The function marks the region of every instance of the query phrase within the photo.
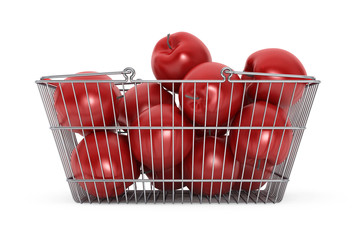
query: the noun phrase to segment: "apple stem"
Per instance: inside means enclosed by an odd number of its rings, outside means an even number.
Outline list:
[[[144,174],[147,174],[152,172],[152,170],[150,169],[146,171],[144,171]]]
[[[171,49],[172,51],[172,48],[169,43],[169,39],[170,35],[169,33],[167,36],[167,44],[170,50]]]
[[[255,169],[260,169],[261,159],[259,159],[258,162],[257,168]]]
[[[199,98],[200,97],[195,97],[195,98],[191,96],[185,95],[185,97],[186,97],[193,100],[198,100]]]

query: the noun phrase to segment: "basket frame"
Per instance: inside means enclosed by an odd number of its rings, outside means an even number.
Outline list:
[[[194,126],[189,127],[161,126],[140,127],[122,126],[94,126],[90,127],[76,126],[61,126],[58,120],[53,96],[56,88],[55,84],[59,84],[60,88],[62,84],[70,82],[73,86],[77,83],[104,83],[115,84],[125,93],[130,87],[145,83],[159,83],[161,89],[163,83],[171,83],[174,90],[174,83],[180,83],[184,80],[148,80],[134,79],[136,70],[127,67],[123,71],[82,74],[74,74],[45,76],[36,81],[59,154],[74,201],[81,203],[105,202],[110,203],[169,203],[260,203],[278,203],[283,199],[285,192],[300,144],[320,81],[310,76],[283,74],[255,73],[234,71],[225,67],[221,72],[223,80],[187,80],[188,83],[220,83],[227,81],[233,84],[258,84],[263,83],[276,84],[282,83],[282,89],[286,83],[298,84],[302,83],[306,84],[304,92],[300,100],[295,104],[290,106],[287,117],[292,123],[292,127],[251,127],[231,127],[228,122],[227,126]],[[78,137],[71,129],[115,131],[119,133],[133,129],[158,129],[164,130],[169,129],[175,130],[179,129],[199,130],[215,130],[215,138],[218,130],[245,129],[265,130],[263,129],[281,130],[292,129],[293,137],[289,153],[286,160],[281,164],[275,167],[269,180],[219,179],[206,180],[184,179],[146,179],[142,160],[141,174],[139,179],[75,179],[70,163],[71,155],[78,143]],[[228,193],[212,196],[208,196],[201,194],[194,194],[189,190],[180,190],[164,191],[158,190],[153,186],[155,182],[183,182],[190,182],[196,182],[247,182],[266,182],[266,186],[258,190],[245,192],[233,190]],[[97,196],[92,196],[78,184],[87,182],[93,183],[110,182],[134,182],[133,186],[120,195],[112,198],[108,197],[102,199]],[[71,80],[63,80],[68,77],[85,76],[96,76],[99,75],[121,75],[124,79],[118,80]],[[235,74],[240,75],[244,74],[248,75],[277,77],[283,79],[275,80],[231,80],[231,76]],[[228,144],[228,135],[226,135],[226,144]],[[145,187],[145,184],[150,184],[150,187]],[[298,80],[289,80],[290,77]],[[173,90],[173,99],[176,97]],[[292,98],[294,97],[295,87]]]

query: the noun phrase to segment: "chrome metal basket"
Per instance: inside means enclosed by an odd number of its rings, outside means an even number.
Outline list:
[[[187,80],[187,83],[198,84],[206,84],[206,93],[208,92],[209,84],[216,83],[220,85],[230,81],[232,90],[235,84],[243,84],[243,99],[240,111],[244,108],[245,92],[249,84],[256,84],[256,93],[253,102],[257,101],[259,84],[266,83],[269,89],[276,84],[281,87],[280,99],[283,93],[283,89],[286,84],[294,84],[289,110],[286,113],[286,121],[291,121],[291,126],[276,126],[274,121],[273,126],[263,126],[264,120],[261,126],[232,126],[229,112],[227,124],[219,126],[205,126],[200,126],[190,119],[192,126],[152,126],[150,121],[149,127],[139,126],[134,126],[127,122],[125,126],[117,122],[117,111],[112,103],[113,116],[115,120],[113,125],[95,125],[92,118],[92,126],[82,126],[79,108],[77,113],[80,119],[80,126],[72,126],[69,121],[69,125],[63,127],[59,122],[55,105],[54,93],[58,87],[60,95],[64,101],[64,89],[65,84],[71,85],[77,108],[78,102],[74,85],[81,83],[87,90],[88,84],[96,84],[99,90],[99,84],[107,84],[110,90],[114,85],[119,89],[121,94],[118,98],[124,98],[126,119],[129,111],[136,111],[127,108],[125,94],[132,86],[136,89],[139,84],[146,84],[148,89],[148,103],[150,108],[149,83],[158,83],[160,90],[164,83],[171,83],[173,89],[167,90],[172,96],[172,107],[181,109],[179,102],[180,95],[174,92],[174,84],[183,82],[183,80],[147,80],[135,79],[135,70],[131,68],[126,68],[122,71],[116,72],[88,73],[63,75],[45,76],[36,81],[59,153],[73,198],[75,202],[104,203],[186,203],[266,203],[270,202],[276,203],[282,200],[306,125],[318,86],[320,82],[313,77],[296,75],[238,72],[225,67],[221,72],[223,80]],[[174,166],[172,170],[172,177],[165,179],[164,177],[156,178],[152,172],[144,166],[144,160],[142,156],[135,160],[130,147],[130,160],[138,162],[140,177],[116,178],[114,174],[113,164],[110,158],[112,177],[105,177],[103,172],[100,178],[84,175],[80,162],[81,177],[75,177],[74,170],[71,163],[72,154],[79,155],[77,147],[87,130],[94,134],[101,132],[114,132],[119,136],[125,136],[131,143],[128,132],[132,130],[140,131],[145,129],[152,131],[156,130],[191,131],[194,139],[197,131],[201,131],[199,138],[205,140],[208,130],[217,139],[222,131],[227,131],[222,137],[225,143],[225,147],[229,147],[229,133],[233,130],[263,131],[271,130],[270,142],[274,131],[292,131],[292,140],[286,159],[280,164],[276,164],[271,171],[271,176],[265,179],[263,173],[260,178],[254,179],[254,169],[249,180],[241,177],[226,179],[217,179],[213,177],[205,179],[184,178],[184,161],[181,162],[181,177],[174,177]],[[277,78],[277,80],[230,80],[235,75],[268,76]],[[214,183],[237,185],[236,189],[232,187],[226,191],[220,188],[220,192],[216,194],[211,193]],[[116,184],[123,184],[123,190],[111,197],[106,190],[107,186],[113,185],[116,190]],[[300,99],[293,105],[295,91],[300,85],[305,86]],[[93,80],[99,75],[104,75],[121,77],[121,80]],[[246,184],[259,184],[263,186],[256,189],[241,189]],[[162,191],[154,185],[169,183],[173,186]],[[189,186],[201,182],[201,191],[196,193]],[[65,78],[77,77],[92,76],[91,80],[70,80]],[[203,192],[204,184],[210,184],[210,195]],[[98,193],[99,187],[105,187],[105,197]],[[194,158],[194,140],[189,156]],[[91,193],[88,189],[90,185],[95,187],[96,193]],[[155,147],[161,149],[164,156],[164,146],[152,146],[151,150]],[[173,187],[177,183],[181,183],[180,190]],[[66,117],[69,119],[69,113],[65,102]],[[136,106],[137,118],[140,114],[139,106]],[[136,92],[136,104],[140,97]],[[87,101],[91,100],[86,90]],[[280,108],[280,100],[277,106],[277,113]],[[269,95],[264,102],[268,105]],[[181,112],[182,120],[187,117]],[[219,114],[219,100],[218,102],[217,115]],[[103,120],[104,116],[103,108],[101,109]],[[233,162],[237,161],[235,153]],[[208,101],[208,94],[206,94],[206,102]],[[109,142],[107,142],[110,156]],[[119,153],[122,151],[119,144]],[[98,146],[98,155],[101,159]],[[233,94],[231,90],[230,101]],[[194,93],[193,99],[197,98]],[[268,160],[266,156],[265,165]],[[257,147],[257,156],[259,147]],[[172,158],[174,159],[174,150]]]

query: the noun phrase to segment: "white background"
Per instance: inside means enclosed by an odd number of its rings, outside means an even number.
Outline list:
[[[358,222],[359,212],[359,125],[359,65],[360,47],[359,26],[360,18],[356,1],[218,1],[138,1],[53,1],[1,1],[0,8],[1,111],[0,198],[0,239],[32,238],[43,239],[108,239],[112,237],[125,239],[180,239],[196,237],[200,239],[244,239],[248,238],[275,239],[302,239],[327,238],[359,239]],[[150,63],[151,53],[156,42],[167,34],[185,30],[199,37],[208,46],[214,61],[224,63],[236,70],[242,70],[247,57],[254,51],[270,47],[283,48],[293,53],[302,61],[309,75],[313,75],[322,81],[304,134],[284,200],[279,204],[221,205],[161,205],[76,204],[72,199],[35,81],[43,75],[73,73],[81,71],[115,71],[130,66],[137,70],[137,77],[144,79],[153,79]]]

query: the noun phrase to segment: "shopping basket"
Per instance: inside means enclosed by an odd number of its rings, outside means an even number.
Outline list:
[[[210,84],[226,85],[231,83],[231,92],[226,93],[232,102],[234,85],[243,84],[241,107],[237,114],[241,117],[246,103],[246,91],[251,84],[255,90],[255,96],[250,102],[259,102],[260,86],[268,87],[268,94],[261,100],[266,108],[270,105],[270,90],[276,87],[280,90],[280,100],[284,94],[286,86],[291,85],[290,102],[288,110],[284,111],[286,119],[285,124],[281,126],[276,124],[264,125],[265,113],[259,125],[253,126],[255,110],[252,110],[251,123],[245,126],[233,124],[230,115],[230,107],[225,124],[219,125],[217,120],[215,125],[195,124],[195,100],[193,117],[185,116],[180,103],[184,101],[184,96],[174,92],[174,84],[183,82],[183,80],[147,80],[135,79],[135,69],[126,67],[123,71],[94,73],[94,72],[75,74],[45,76],[36,81],[45,109],[71,192],[75,202],[102,203],[222,203],[275,203],[280,202],[283,198],[319,83],[314,77],[298,75],[240,72],[225,68],[221,72],[222,80],[186,80],[187,84],[193,84],[193,88],[205,84],[206,90],[205,103],[209,101],[208,91]],[[256,158],[260,155],[260,136],[255,153],[255,159],[249,174],[245,178],[245,163],[240,166],[239,174],[235,178],[236,149],[233,158],[233,167],[231,177],[224,178],[225,161],[224,160],[220,177],[215,178],[214,165],[207,170],[202,166],[200,179],[194,177],[194,151],[205,152],[205,141],[211,134],[214,141],[214,156],[217,143],[221,141],[225,148],[230,148],[231,131],[237,133],[236,150],[240,141],[244,143],[245,155],[250,154],[249,145],[251,131],[259,133],[267,132],[270,142],[276,132],[280,132],[279,144],[274,166],[265,178],[266,172],[265,166],[259,176],[255,178],[258,165]],[[105,109],[101,108],[102,121],[100,125],[95,123],[90,104],[92,98],[89,87],[97,89],[101,107],[105,101],[101,89],[105,85],[111,94],[114,86],[120,91],[120,96],[111,96],[112,99],[121,99],[125,102],[124,115],[127,120],[130,111],[138,117],[143,113],[139,110],[140,98],[145,98],[150,109],[150,101],[155,97],[150,94],[150,86],[153,82],[157,84],[161,95],[161,89],[172,97],[172,119],[174,119],[174,111],[181,113],[182,125],[171,125],[164,126],[162,120],[160,125],[153,126],[150,121],[149,126],[134,125],[127,121],[125,125],[117,121],[119,113],[116,105],[112,103],[111,113],[114,120],[112,124],[105,123]],[[141,131],[157,131],[173,133],[172,161],[176,157],[180,157],[179,170],[175,170],[174,163],[170,169],[161,169],[160,176],[156,177],[150,166],[143,163],[155,160],[144,159],[146,155],[141,146],[146,144],[141,137]],[[121,149],[121,145],[131,144],[130,131],[137,131],[140,156],[136,160],[130,145],[131,174],[126,176],[123,171],[120,178],[114,173],[120,170],[115,168],[120,165],[111,159],[109,134],[115,134],[117,139],[117,149],[120,157],[125,150]],[[104,166],[100,168],[101,177],[96,177],[90,159],[89,151],[95,151],[101,166],[101,150],[109,153],[110,158],[109,167],[111,176],[106,176]],[[92,124],[84,126],[81,117],[80,105],[76,89],[79,84],[84,88]],[[84,144],[90,165],[91,174],[84,174],[85,165],[79,160],[78,170],[74,169],[72,158],[81,154],[77,146]],[[187,155],[175,156],[174,131],[181,131],[181,141],[177,147],[183,149],[187,143],[191,148]],[[291,131],[291,141],[283,161],[278,161],[281,145],[285,143],[284,136]],[[266,76],[276,78],[271,80],[232,80],[233,75]],[[135,91],[135,107],[130,108],[126,103],[126,94],[132,87]],[[162,144],[158,145],[154,142],[151,147],[151,157],[155,154],[154,150],[162,152],[162,164],[164,164],[164,152],[169,150]],[[56,108],[56,100],[64,103],[63,119],[68,120],[68,124],[61,124],[59,113]],[[95,137],[105,131],[107,148],[102,149]],[[65,97],[70,94],[75,100],[76,110],[67,108]],[[83,136],[94,133],[96,145],[91,148]],[[192,174],[187,175],[184,163],[185,157],[192,162]],[[81,121],[72,126],[70,114],[76,114]],[[184,131],[191,131],[192,141],[184,142]],[[269,146],[262,164],[270,164]],[[275,107],[275,120],[281,110],[281,100]],[[245,130],[249,137],[239,141],[240,132]],[[106,75],[120,80],[100,79],[96,78]],[[162,87],[164,83],[172,83],[172,88],[166,90]],[[202,150],[196,149],[195,138],[201,143]],[[145,85],[146,93],[137,91],[140,85]],[[299,99],[295,101],[297,90],[303,88]],[[220,102],[218,99],[216,116],[219,116]],[[198,98],[194,95],[185,97],[193,100]],[[191,125],[183,125],[185,117]],[[160,95],[160,110],[164,105]],[[119,138],[129,142],[120,144]],[[195,192],[195,185],[202,186]],[[171,173],[165,178],[165,170]],[[124,168],[120,158],[122,172]],[[77,80],[78,76],[86,79]],[[161,110],[160,119],[164,116]]]

